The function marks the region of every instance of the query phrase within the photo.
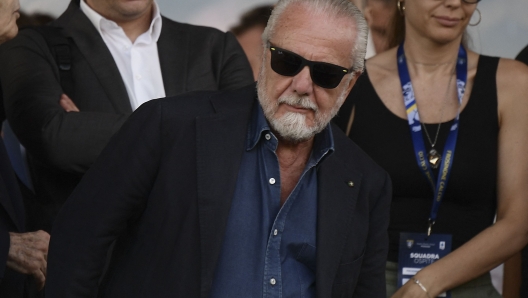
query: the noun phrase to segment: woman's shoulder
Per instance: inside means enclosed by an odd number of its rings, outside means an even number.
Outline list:
[[[520,82],[525,82],[528,78],[528,66],[522,62],[511,59],[505,58],[500,58],[497,71],[497,82],[502,81],[513,83]]]
[[[510,94],[514,95],[518,94],[525,98],[528,98],[528,66],[521,62],[510,59],[504,58],[500,58],[499,60],[496,77],[497,85],[497,89],[500,99],[501,94],[506,95]]]
[[[505,58],[500,58],[497,69],[496,78],[497,92],[499,112],[500,118],[508,113],[512,113],[516,114],[520,112],[524,113],[528,112],[528,66],[521,62]]]
[[[367,60],[366,67],[369,79],[376,94],[387,108],[393,113],[401,117],[405,117],[405,107],[401,104],[403,101],[401,93],[401,86],[396,59],[397,48],[394,48],[377,55]]]
[[[366,67],[370,77],[371,73],[373,75],[387,76],[394,75],[394,73],[397,73],[396,54],[396,48],[385,51],[385,52],[376,55],[366,61]]]
[[[394,84],[399,82],[398,70],[396,60],[396,48],[393,48],[377,55],[367,60],[366,65],[366,69],[371,82],[375,85],[385,85],[388,83]]]

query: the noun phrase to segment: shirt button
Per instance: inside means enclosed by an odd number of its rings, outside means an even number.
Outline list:
[[[270,140],[271,138],[270,134],[265,134],[265,138],[266,140]]]
[[[273,232],[273,234],[275,237],[278,233],[278,231],[276,228]]]
[[[276,280],[273,278],[270,279],[270,284],[273,285],[277,284],[276,283]]]
[[[269,181],[270,184],[273,185],[277,182],[276,181],[274,178],[270,178]]]
[[[135,76],[137,80],[141,80],[142,78],[142,76],[138,74],[138,75]]]

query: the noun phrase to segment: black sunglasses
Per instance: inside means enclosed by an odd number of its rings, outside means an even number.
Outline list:
[[[482,0],[461,0],[465,3],[470,4],[475,4],[481,1]]]
[[[311,78],[314,83],[319,86],[328,89],[336,88],[340,83],[344,75],[349,74],[352,70],[352,68],[348,69],[337,65],[323,62],[317,62],[308,60],[297,54],[274,46],[270,44],[271,58],[271,68],[277,73],[284,76],[296,76],[305,66],[309,66]]]

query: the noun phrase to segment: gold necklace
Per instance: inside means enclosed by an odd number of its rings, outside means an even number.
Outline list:
[[[446,92],[444,99],[444,103],[441,110],[441,115],[439,124],[438,124],[434,140],[434,142],[432,141],[428,132],[423,122],[421,122],[422,127],[431,146],[431,148],[428,154],[428,160],[430,164],[432,169],[436,169],[440,166],[442,158],[441,154],[434,148],[437,142],[442,122],[444,113],[445,107],[447,103],[449,94],[450,87],[456,68],[456,64],[450,77],[449,81],[447,85]]]

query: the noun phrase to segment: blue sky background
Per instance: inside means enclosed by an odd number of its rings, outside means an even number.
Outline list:
[[[482,14],[482,21],[478,26],[470,28],[469,32],[472,37],[473,43],[472,49],[480,53],[496,56],[514,58],[521,49],[528,44],[528,0],[483,0],[477,5]],[[258,5],[271,3],[274,1],[252,0],[157,0],[160,6],[162,14],[177,21],[214,27],[225,31],[235,24],[242,13],[247,10]],[[69,0],[20,0],[23,11],[31,13],[36,11],[49,13],[57,17],[69,4]]]

